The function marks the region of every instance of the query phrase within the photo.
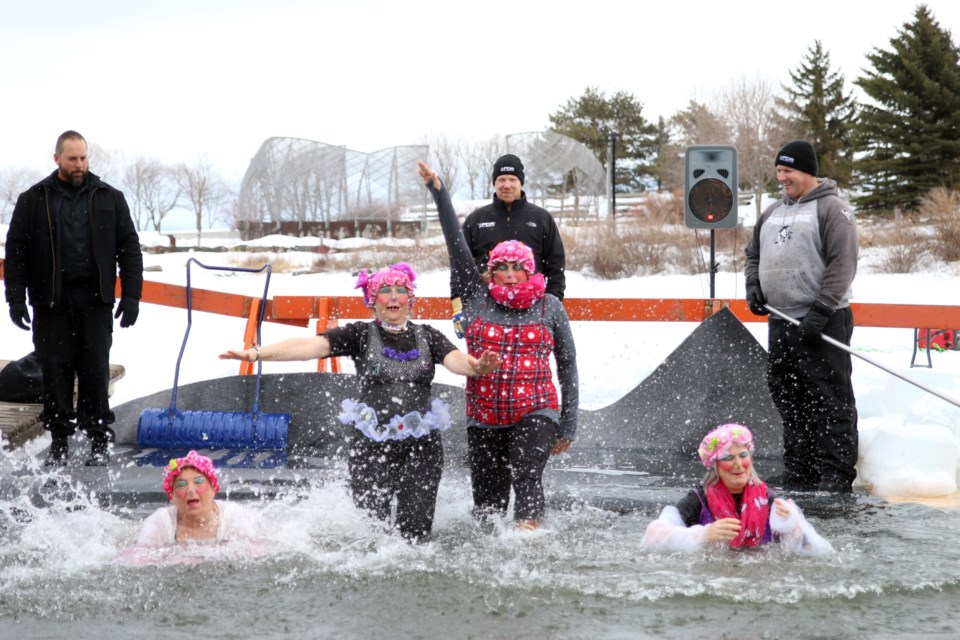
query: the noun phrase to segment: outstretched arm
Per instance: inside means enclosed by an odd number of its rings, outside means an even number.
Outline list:
[[[329,340],[323,335],[301,338],[294,338],[268,345],[242,350],[229,350],[219,355],[219,359],[231,359],[252,362],[259,360],[288,361],[307,360],[330,357],[331,347]]]
[[[443,366],[455,374],[476,377],[481,377],[490,373],[499,367],[500,363],[499,355],[489,350],[482,353],[479,359],[459,350],[454,350],[447,354],[443,361]]]

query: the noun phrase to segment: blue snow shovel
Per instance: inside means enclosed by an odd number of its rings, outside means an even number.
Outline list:
[[[256,325],[256,340],[259,345],[261,337],[260,331],[267,300],[267,293],[272,270],[270,263],[259,269],[235,267],[207,266],[190,257],[187,262],[187,327],[176,365],[170,405],[167,409],[147,408],[141,413],[138,426],[138,444],[142,447],[155,447],[165,449],[232,449],[286,452],[290,415],[280,413],[262,413],[259,408],[262,362],[258,359],[253,406],[250,412],[234,412],[210,410],[178,410],[176,406],[177,391],[180,366],[192,324],[192,309],[190,268],[191,262],[207,270],[260,273],[266,270],[266,279]]]

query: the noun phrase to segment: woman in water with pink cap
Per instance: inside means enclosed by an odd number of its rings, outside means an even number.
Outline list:
[[[191,450],[185,457],[172,459],[164,469],[163,488],[171,504],[156,511],[144,521],[137,542],[137,547],[161,547],[185,542],[211,540],[224,541],[238,538],[253,539],[258,536],[258,518],[254,512],[236,503],[216,500],[216,495],[219,490],[219,482],[212,460]]]
[[[725,424],[714,429],[704,437],[698,449],[699,456],[707,471],[702,485],[696,487],[675,506],[664,506],[658,519],[649,524],[641,543],[641,549],[653,551],[687,551],[698,550],[712,544],[734,547],[753,547],[775,542],[794,552],[812,554],[833,551],[830,543],[817,534],[793,501],[775,497],[755,471],[752,455],[754,448],[752,434],[747,427],[737,424]]]

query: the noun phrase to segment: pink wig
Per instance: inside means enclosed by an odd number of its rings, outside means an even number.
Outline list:
[[[413,302],[416,276],[412,267],[406,263],[401,262],[389,266],[385,269],[371,274],[365,269],[360,271],[354,288],[362,290],[364,302],[368,307],[373,308],[379,289],[384,286],[405,286],[409,293],[410,301]]]

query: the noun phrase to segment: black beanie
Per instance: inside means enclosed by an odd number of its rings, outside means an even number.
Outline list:
[[[818,163],[816,153],[812,145],[808,141],[799,140],[788,143],[778,151],[775,162],[775,166],[781,165],[802,171],[816,177],[818,172]]]
[[[516,176],[522,185],[524,182],[524,171],[523,164],[517,156],[509,154],[500,157],[495,162],[491,181],[495,182],[498,176],[506,174]]]

